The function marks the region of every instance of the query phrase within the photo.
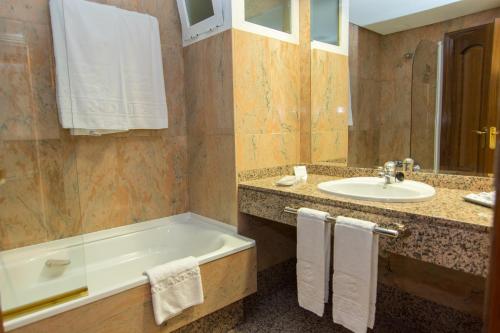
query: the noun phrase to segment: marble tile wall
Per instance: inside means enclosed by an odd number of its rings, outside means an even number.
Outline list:
[[[188,46],[184,50],[186,93],[188,114],[187,118],[189,138],[188,142],[189,166],[189,185],[190,211],[231,224],[237,224],[235,149],[233,102],[232,34],[230,30],[222,33]]]
[[[316,49],[311,49],[311,157],[312,163],[322,161],[336,162],[345,164],[347,162],[348,146],[348,128],[347,123],[348,119],[349,97],[349,72],[348,57],[330,52]]]
[[[494,18],[500,16],[500,8],[490,10],[418,28],[382,36],[351,24],[350,49],[351,58],[350,63],[351,72],[354,122],[354,127],[349,130],[350,145],[349,150],[349,165],[371,167],[382,163],[388,160],[401,159],[410,155],[410,142],[412,94],[412,79],[413,59],[408,59],[403,56],[407,53],[415,53],[420,42],[425,41],[433,44],[443,40],[445,33],[492,22]],[[419,154],[424,156],[424,160],[429,160],[430,153],[426,150],[422,151],[423,147],[433,147],[433,136],[419,128]],[[366,127],[379,129],[376,131],[363,128]],[[433,90],[432,85],[425,89]],[[433,122],[427,122],[431,128]],[[431,99],[428,104],[433,104]]]
[[[300,116],[301,83],[300,78],[300,46],[242,31],[233,29],[193,44],[184,49],[184,59],[187,107],[189,111],[187,115],[189,168],[189,194],[191,211],[231,224],[237,225],[237,172],[253,169],[298,163],[300,156],[300,141],[301,137]]]
[[[353,119],[353,125],[348,128],[348,162],[349,166],[354,166],[372,167],[378,164],[379,147],[378,144],[380,134],[378,128],[381,111],[380,99],[381,93],[380,84],[380,35],[350,23],[350,35],[349,64],[351,88],[351,95]]]
[[[99,137],[73,137],[59,126],[55,96],[55,77],[48,0],[6,0],[0,2],[0,168],[6,171],[7,182],[0,187],[0,249],[3,250],[118,226],[187,211],[189,206],[187,179],[187,138],[184,90],[184,72],[180,25],[175,0],[101,0],[97,1],[126,9],[149,13],[159,19],[169,115],[169,129],[154,131],[137,131]]]
[[[299,3],[299,30],[300,64],[300,150],[300,163],[311,163],[311,79],[311,44],[310,20],[311,2],[306,0],[301,0]]]
[[[300,61],[300,50],[299,45],[289,43],[238,30],[233,30],[233,65],[234,104],[236,147],[236,166],[238,171],[298,163],[300,156]]]

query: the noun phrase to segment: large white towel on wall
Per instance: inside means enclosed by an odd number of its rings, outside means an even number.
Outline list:
[[[63,128],[70,128],[74,134],[102,134],[133,129],[156,129],[168,127],[168,121],[158,23],[155,17],[81,0],[50,0],[50,8],[56,65],[57,97],[60,121]]]
[[[192,257],[187,257],[182,259],[176,260],[153,268],[146,271],[148,277],[151,285],[152,301],[156,325],[160,325],[169,319],[177,315],[189,307],[203,303],[204,298],[200,270],[196,258]]]
[[[378,235],[373,232],[376,224],[370,222],[339,216],[336,220],[334,238],[334,254],[333,295],[332,299],[333,309],[333,322],[340,324],[356,333],[365,333],[368,327],[373,328],[375,317],[378,266]]]
[[[329,290],[331,234],[331,229],[330,224],[326,223],[326,218],[328,213],[306,208],[302,208],[298,210],[297,225],[297,278],[298,300],[300,306],[320,316],[324,314],[324,304],[328,302]]]

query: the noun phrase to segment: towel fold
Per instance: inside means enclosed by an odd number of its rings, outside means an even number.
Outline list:
[[[367,327],[373,328],[375,320],[378,264],[378,235],[373,232],[376,224],[370,222],[339,216],[336,221],[334,239],[334,263],[333,286],[333,321],[356,333],[362,333],[367,331]]]
[[[160,325],[189,307],[203,303],[204,299],[200,270],[196,258],[192,257],[187,257],[182,259],[170,262],[150,269],[145,272],[149,279],[151,286],[152,300],[156,324]]]
[[[297,278],[298,300],[300,306],[320,316],[324,314],[324,304],[328,302],[329,290],[329,277],[331,245],[331,229],[330,224],[326,223],[327,213],[311,209],[302,208],[298,210],[297,225]]]
[[[135,129],[155,129],[168,127],[166,102],[158,23],[154,17],[120,9],[113,6],[103,5],[81,0],[50,0],[50,8],[56,67],[56,91],[60,122],[63,128],[70,128],[73,135],[98,135]]]

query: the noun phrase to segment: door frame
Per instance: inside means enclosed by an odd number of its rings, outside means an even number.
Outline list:
[[[496,148],[495,173],[495,188],[497,193],[495,207],[492,237],[492,243],[490,259],[490,266],[487,287],[484,327],[483,331],[491,333],[500,332],[500,173],[500,148]],[[493,59],[491,72],[489,107],[491,111],[500,112],[500,18],[497,18],[494,23],[493,42],[493,50],[492,55]],[[497,116],[496,122],[497,128],[500,128],[499,117]]]

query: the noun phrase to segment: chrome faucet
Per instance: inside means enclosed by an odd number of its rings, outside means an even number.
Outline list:
[[[405,175],[406,176],[410,175],[414,172],[417,172],[421,170],[421,168],[419,164],[415,162],[412,158],[407,158],[402,162],[403,166],[403,171]]]
[[[379,172],[378,176],[385,179],[385,184],[391,184],[392,180],[395,175],[396,165],[396,163],[392,161],[389,161],[385,163],[383,167],[378,167]]]
[[[405,173],[405,176],[410,174],[414,171],[413,170],[415,163],[413,159],[411,158],[407,158],[403,160],[402,164],[403,168],[403,172]]]
[[[406,158],[405,160],[401,161],[389,161],[384,164],[384,167],[379,167],[378,169],[379,171],[378,176],[385,179],[385,185],[404,181],[405,177],[410,176],[414,172],[420,171],[420,166],[414,162],[414,160],[410,158]]]
[[[389,161],[384,164],[384,167],[380,167],[378,176],[385,179],[385,183],[386,185],[398,182],[400,182],[404,181],[405,174],[403,172],[399,171],[398,172],[398,168],[402,168],[403,166],[403,162],[399,161]]]

